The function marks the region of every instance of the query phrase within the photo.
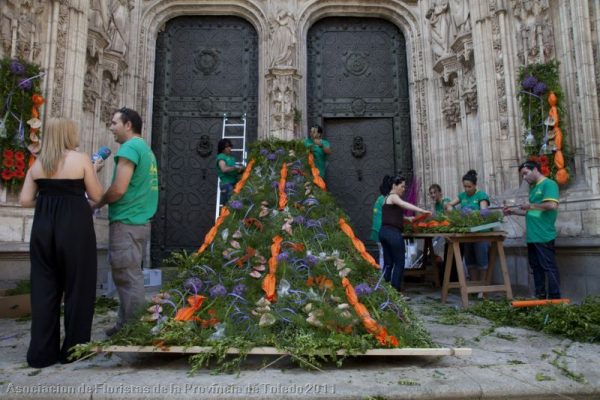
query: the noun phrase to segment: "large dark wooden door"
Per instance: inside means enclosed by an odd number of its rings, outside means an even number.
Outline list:
[[[307,40],[308,66],[308,124],[321,124],[324,128],[324,135],[332,144],[332,153],[329,157],[327,169],[327,184],[331,192],[350,217],[357,235],[364,241],[369,237],[373,204],[379,194],[379,186],[384,175],[400,174],[412,176],[412,154],[405,39],[397,27],[384,20],[364,18],[327,18],[318,22],[310,29]]]
[[[234,118],[247,113],[247,137],[250,142],[257,138],[258,48],[256,30],[243,19],[232,17],[179,17],[168,22],[164,30],[158,35],[157,43],[152,132],[152,147],[158,159],[161,186],[158,212],[153,221],[151,253],[153,263],[158,264],[173,251],[184,249],[193,250],[198,248],[207,232],[214,223],[217,186],[216,166],[217,144],[221,137],[222,117],[225,113]]]

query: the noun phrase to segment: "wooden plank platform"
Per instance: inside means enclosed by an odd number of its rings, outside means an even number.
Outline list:
[[[394,348],[392,349],[373,349],[361,354],[356,354],[356,356],[456,356],[470,356],[472,352],[472,348]],[[151,353],[196,354],[214,351],[211,347],[195,346],[188,347],[180,346],[168,346],[164,347],[146,346],[114,346],[97,347],[94,352],[99,353]],[[253,355],[285,355],[290,353],[278,349],[274,347],[254,347],[246,354]],[[230,348],[227,353],[230,354],[238,354],[241,352],[236,348]],[[345,350],[341,350],[336,353],[341,356],[346,354]]]

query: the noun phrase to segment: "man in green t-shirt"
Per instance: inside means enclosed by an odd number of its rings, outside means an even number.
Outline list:
[[[321,126],[317,125],[310,128],[310,137],[304,140],[304,144],[313,154],[316,168],[319,170],[320,175],[325,181],[326,177],[326,159],[329,154],[331,154],[331,150],[330,143],[326,140],[322,138],[323,130]]]
[[[533,161],[526,161],[519,166],[519,172],[522,178],[530,184],[529,202],[524,204],[517,210],[506,207],[503,210],[505,215],[524,215],[526,219],[526,239],[528,250],[528,260],[533,273],[535,292],[535,297],[542,299],[548,298],[553,299],[561,297],[560,290],[560,278],[555,255],[555,241],[556,235],[555,222],[558,214],[559,190],[556,182],[543,176],[540,171],[540,165]],[[548,282],[546,291],[546,277]]]
[[[235,185],[238,182],[240,173],[244,170],[243,166],[237,164],[235,158],[232,154],[232,143],[230,139],[225,138],[218,141],[218,154],[216,160],[217,173],[219,178],[220,196],[220,204],[225,205],[231,196]]]
[[[142,119],[136,111],[128,108],[121,108],[113,113],[110,130],[120,147],[114,158],[116,164],[111,185],[95,207],[100,208],[108,203],[109,208],[109,259],[113,279],[118,292],[120,302],[117,323],[105,332],[110,337],[120,330],[124,324],[132,320],[145,303],[144,292],[144,279],[142,267],[142,261],[146,245],[150,237],[150,220],[156,212],[158,203],[158,175],[156,159],[151,149],[141,137]]]

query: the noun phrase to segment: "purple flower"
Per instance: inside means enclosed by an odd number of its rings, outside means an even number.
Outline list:
[[[274,152],[278,155],[284,155],[286,153],[284,149],[283,148],[279,148]]]
[[[308,219],[310,220],[306,220],[305,224],[307,228],[314,228],[319,227],[321,226],[321,222],[318,220],[312,219]]]
[[[209,289],[209,295],[212,297],[221,297],[226,295],[227,294],[227,290],[223,285],[219,284],[216,285]]]
[[[273,153],[271,153],[267,155],[267,159],[270,161],[275,161],[277,159],[277,155]]]
[[[238,296],[242,297],[245,292],[247,288],[245,287],[247,286],[242,283],[238,283],[232,290],[232,293]]]
[[[261,155],[264,156],[268,155],[269,153],[269,151],[265,149],[261,149],[260,152]]]
[[[286,182],[285,185],[285,189],[287,190],[294,189],[295,187],[295,183],[293,182]]]
[[[357,296],[364,296],[368,295],[372,293],[372,288],[366,283],[361,283],[355,287],[355,291]]]
[[[201,279],[197,277],[191,277],[184,282],[183,287],[188,291],[192,292],[196,294],[202,289],[203,285],[203,283]]]
[[[305,259],[307,263],[308,264],[313,266],[317,264],[319,260],[318,257],[315,256],[311,254],[309,255],[307,255]]]
[[[483,209],[480,210],[480,215],[485,218],[489,216],[491,213],[491,211],[487,208]]]
[[[278,262],[287,261],[289,257],[289,253],[287,252],[282,252],[277,256],[277,260]]]
[[[460,210],[462,216],[466,216],[470,214],[473,210],[470,207],[466,206],[461,208],[461,212]]]
[[[20,78],[18,82],[18,86],[21,90],[26,91],[27,91],[31,90],[32,86],[32,82],[30,79],[26,78]]]
[[[277,181],[272,181],[271,183],[271,187],[274,188],[278,188],[279,184],[279,182]]]
[[[293,223],[300,225],[303,225],[305,221],[305,218],[301,215],[300,215],[293,218]]]
[[[319,200],[313,197],[309,197],[303,201],[303,204],[307,206],[318,205],[319,205]]]
[[[544,94],[547,90],[547,87],[545,83],[541,82],[538,82],[533,88],[533,94],[540,96]]]
[[[522,86],[525,90],[530,91],[533,89],[538,82],[538,81],[535,77],[531,76],[526,76],[522,82]]]
[[[238,210],[242,208],[243,207],[243,203],[241,201],[237,200],[234,200],[229,203],[229,204],[232,209]]]
[[[25,70],[25,67],[20,62],[16,60],[12,60],[10,63],[9,67],[12,74],[15,75],[20,75],[24,74]]]

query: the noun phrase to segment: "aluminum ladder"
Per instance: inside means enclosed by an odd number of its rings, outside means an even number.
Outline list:
[[[223,115],[221,139],[230,139],[234,146],[240,139],[242,146],[240,147],[232,147],[232,153],[241,155],[242,164],[246,165],[247,156],[246,143],[246,133],[247,125],[246,112],[241,117],[241,122],[237,123],[228,123],[229,118],[226,112]],[[215,220],[217,219],[220,213],[221,204],[220,177],[217,180],[217,192],[215,216]],[[242,128],[242,135],[228,134],[228,128]]]

